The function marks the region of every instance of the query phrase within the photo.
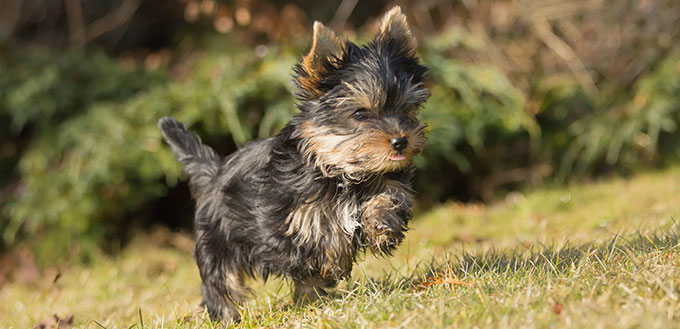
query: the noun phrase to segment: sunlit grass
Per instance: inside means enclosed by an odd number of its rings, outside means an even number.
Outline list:
[[[526,193],[514,193],[498,203],[489,206],[448,203],[417,215],[407,239],[395,257],[385,260],[368,256],[355,269],[352,280],[340,284],[332,299],[318,304],[302,306],[292,304],[287,283],[275,280],[267,283],[255,282],[255,297],[243,307],[244,318],[241,326],[247,328],[269,327],[418,328],[470,327],[507,328],[667,328],[680,327],[680,232],[675,219],[680,218],[680,168],[640,175],[630,179],[615,179],[560,188],[542,188]],[[57,281],[48,275],[38,284],[9,284],[0,289],[0,327],[29,328],[52,314],[74,315],[76,327],[109,328],[145,327],[160,328],[212,328],[220,325],[209,322],[198,306],[200,299],[200,279],[190,253],[190,242],[183,237],[170,234],[141,235],[116,258],[104,257],[89,265],[64,266]]]

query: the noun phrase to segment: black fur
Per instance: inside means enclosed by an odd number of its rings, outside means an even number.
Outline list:
[[[299,83],[298,106],[301,110],[278,135],[250,143],[221,161],[214,151],[204,144],[182,124],[169,117],[159,120],[159,128],[178,159],[183,164],[196,203],[195,222],[196,243],[194,254],[202,279],[203,304],[213,319],[239,319],[239,305],[249,292],[242,282],[247,277],[284,276],[294,282],[296,300],[313,299],[324,294],[323,288],[334,287],[338,281],[349,276],[358,253],[368,247],[378,253],[389,254],[402,240],[411,216],[410,185],[413,169],[409,159],[424,145],[423,128],[415,119],[414,112],[430,95],[423,85],[425,69],[414,55],[406,50],[400,40],[377,40],[363,48],[344,41],[342,56],[325,63],[317,87],[324,95],[316,96]],[[359,120],[351,119],[356,106],[347,105],[354,95],[347,86],[369,83],[380,88],[374,93],[382,93],[375,117]],[[406,134],[413,137],[413,148],[402,154],[389,149],[380,139],[391,134]],[[373,157],[374,150],[383,150],[394,157],[407,156],[409,161],[395,164],[391,160]],[[320,143],[327,134],[331,135],[337,146]],[[295,69],[298,78],[309,73],[299,64]],[[329,154],[326,159],[319,159],[320,148]],[[361,143],[364,139],[373,140],[370,145]]]

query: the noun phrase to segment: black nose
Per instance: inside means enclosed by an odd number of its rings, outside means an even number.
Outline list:
[[[400,137],[396,138],[393,138],[389,141],[393,149],[397,151],[402,151],[407,147],[408,143],[408,141],[406,137]]]

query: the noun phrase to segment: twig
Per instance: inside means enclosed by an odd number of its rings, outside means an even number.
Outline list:
[[[82,47],[86,42],[84,23],[82,12],[82,8],[80,0],[64,0],[64,4],[68,21],[69,33],[69,41],[73,47]]]
[[[22,180],[18,180],[2,188],[0,188],[0,203],[5,203],[11,197],[15,190],[16,190],[22,186]]]
[[[580,14],[584,12],[600,8],[603,6],[603,0],[517,0],[519,7],[529,14],[529,19],[533,21],[536,18],[543,18],[549,21],[572,16]]]
[[[419,26],[422,30],[428,33],[432,33],[437,30],[435,25],[432,19],[432,17],[429,11],[430,7],[427,2],[418,2],[414,7],[412,14]]]
[[[125,0],[115,11],[89,24],[86,29],[86,43],[122,25],[133,16],[141,4],[141,0]]]
[[[452,287],[457,285],[469,287],[475,287],[475,282],[474,278],[471,282],[467,282],[460,280],[453,270],[448,266],[443,272],[437,273],[433,276],[426,277],[424,280],[416,284],[416,289],[426,289],[432,286],[437,285],[448,285]]]
[[[445,18],[443,22],[444,25],[448,25],[455,18],[454,14],[454,10],[453,3],[450,1],[439,1],[438,4],[438,9],[441,17]]]
[[[330,26],[335,29],[341,29],[346,23],[349,17],[353,11],[355,7],[359,0],[343,0],[336,11],[330,23]]]
[[[564,60],[568,67],[588,96],[594,99],[599,92],[592,78],[585,67],[583,63],[572,48],[555,34],[554,34],[550,25],[546,18],[538,17],[534,17],[533,22],[533,26],[540,39],[555,53]]]
[[[8,0],[4,1],[0,1],[0,43],[6,38],[8,38],[16,27],[18,21],[21,16],[22,0]]]
[[[517,0],[518,7],[523,9],[527,16],[539,38],[557,55],[565,62],[568,68],[582,87],[585,93],[591,98],[596,96],[599,92],[592,78],[581,60],[573,49],[563,40],[554,33],[549,21],[579,14],[602,7],[604,1],[600,0]]]

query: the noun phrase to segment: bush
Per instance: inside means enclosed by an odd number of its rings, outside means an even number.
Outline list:
[[[422,58],[430,69],[432,96],[421,112],[421,119],[428,124],[429,147],[416,160],[416,181],[419,200],[472,199],[490,200],[504,190],[512,190],[545,179],[563,182],[611,172],[628,173],[638,168],[661,165],[679,159],[680,145],[675,135],[680,117],[680,49],[672,42],[680,36],[678,4],[669,0],[637,7],[633,2],[606,1],[609,7],[570,16],[549,17],[552,8],[516,7],[512,2],[499,1],[453,8],[452,18],[460,22],[426,38],[420,48]],[[188,55],[176,56],[176,64],[155,70],[144,69],[140,60],[131,64],[124,57],[91,50],[53,52],[48,55],[6,56],[0,59],[0,127],[3,143],[0,147],[0,183],[8,186],[0,190],[0,229],[5,247],[30,239],[43,263],[53,262],[63,255],[86,256],[126,229],[132,218],[158,203],[180,179],[180,167],[161,139],[156,123],[161,116],[172,115],[184,122],[224,155],[250,140],[275,134],[296,111],[291,94],[291,68],[299,55],[299,46],[268,46],[265,57],[254,56],[254,46],[234,38],[207,34],[206,41]],[[610,45],[592,46],[623,28],[634,33]],[[556,53],[553,38],[563,39],[573,57]]]
[[[294,111],[288,85],[293,58],[285,54],[276,58],[257,59],[248,52],[235,50],[227,55],[205,55],[193,68],[191,76],[182,81],[152,85],[123,100],[115,97],[96,99],[59,120],[51,120],[33,136],[18,165],[22,184],[4,208],[9,221],[4,225],[3,236],[5,243],[12,245],[18,237],[40,233],[34,244],[43,262],[65,254],[76,243],[81,246],[81,251],[94,250],[103,239],[111,236],[131,213],[165,194],[168,186],[176,184],[180,174],[180,167],[167,147],[163,147],[156,123],[161,116],[173,115],[187,124],[200,127],[198,133],[206,137],[228,135],[238,144],[275,133],[285,124]],[[65,113],[69,110],[45,101],[44,121],[49,114]],[[125,81],[143,73],[131,72],[117,81],[123,91]],[[54,86],[48,84],[35,94],[47,94]],[[68,90],[78,90],[78,85],[57,87]],[[12,119],[25,114],[6,111]],[[8,95],[20,93],[10,89]]]

